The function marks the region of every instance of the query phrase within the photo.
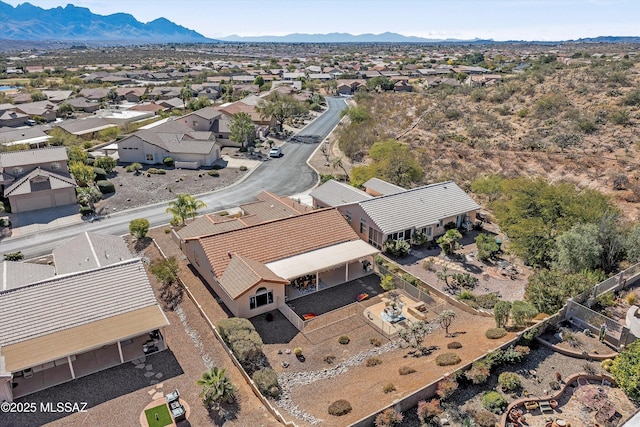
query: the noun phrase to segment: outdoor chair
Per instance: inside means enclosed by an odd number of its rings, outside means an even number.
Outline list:
[[[540,401],[539,403],[539,407],[542,413],[549,412],[553,413],[554,412],[549,401]]]
[[[175,401],[178,401],[180,395],[178,389],[175,389],[174,391],[170,393],[165,396],[167,401],[169,404]]]

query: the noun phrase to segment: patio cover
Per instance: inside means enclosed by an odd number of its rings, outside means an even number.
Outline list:
[[[364,257],[379,253],[379,250],[361,240],[354,240],[312,251],[286,258],[266,264],[267,267],[279,276],[289,280],[318,271],[324,271]]]
[[[1,352],[5,358],[6,370],[10,372],[14,372],[62,358],[71,355],[80,354],[90,350],[122,340],[135,337],[143,334],[170,325],[161,308],[157,304],[133,311],[60,331],[50,334],[2,347]]]

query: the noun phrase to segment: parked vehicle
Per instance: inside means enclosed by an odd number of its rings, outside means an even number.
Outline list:
[[[274,147],[270,150],[269,155],[271,157],[281,157],[282,155],[282,151],[281,147]]]

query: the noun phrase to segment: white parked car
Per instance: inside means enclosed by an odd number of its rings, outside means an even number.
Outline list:
[[[282,155],[282,151],[281,147],[274,147],[270,150],[269,155],[271,157],[281,157]]]

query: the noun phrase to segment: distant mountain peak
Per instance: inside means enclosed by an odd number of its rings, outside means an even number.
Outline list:
[[[100,15],[92,13],[90,9],[69,4],[50,9],[46,9],[27,3],[22,3],[15,7],[0,1],[0,38],[23,41],[49,41],[53,40],[68,41],[96,41],[113,42],[125,44],[133,43],[202,42],[209,42],[213,41],[194,31],[174,23],[165,18],[160,18],[145,24],[135,19],[132,15],[125,13],[117,13],[110,15]]]
[[[384,43],[420,43],[453,41],[464,42],[477,42],[477,39],[471,40],[431,39],[415,36],[407,36],[400,34],[387,31],[379,34],[368,33],[356,35],[345,33],[337,32],[322,34],[317,34],[295,33],[282,36],[274,36],[270,35],[262,36],[244,36],[233,35],[220,38],[220,40],[232,42],[262,42],[285,43],[373,43],[377,42]]]

